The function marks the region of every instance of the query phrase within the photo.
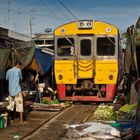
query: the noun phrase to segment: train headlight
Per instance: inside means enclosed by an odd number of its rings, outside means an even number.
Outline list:
[[[113,80],[113,75],[111,74],[108,76],[109,80]]]
[[[63,78],[64,77],[60,74],[58,77],[59,80],[62,80]]]
[[[87,26],[90,27],[92,27],[92,22],[87,22]]]
[[[79,22],[79,27],[82,28],[84,27],[84,23],[82,21],[80,24]]]
[[[78,23],[78,28],[81,29],[92,29],[93,27],[93,21],[91,20],[79,20]]]

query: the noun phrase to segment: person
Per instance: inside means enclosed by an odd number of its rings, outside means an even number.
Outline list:
[[[38,88],[39,80],[39,74],[36,74],[34,81],[34,82],[36,86],[36,92],[35,103],[40,103],[41,101],[42,94],[40,93]]]
[[[8,99],[9,105],[7,107],[8,110],[13,112],[15,108],[16,112],[19,112],[20,119],[20,123],[23,123],[23,99],[21,87],[20,83],[22,79],[22,74],[21,70],[22,64],[20,61],[16,61],[15,66],[7,71],[6,74],[6,80],[8,80],[9,90],[9,101]]]

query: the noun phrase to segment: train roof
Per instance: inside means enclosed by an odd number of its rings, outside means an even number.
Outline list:
[[[66,35],[65,34],[69,35],[80,34],[115,34],[115,35],[119,34],[119,29],[115,26],[111,24],[101,21],[95,20],[80,20],[76,21],[73,21],[62,25],[58,27],[54,30],[55,35],[64,35],[62,34]],[[81,21],[79,22],[84,21],[92,21],[93,24],[91,29],[87,31],[87,29],[78,29],[78,22]]]

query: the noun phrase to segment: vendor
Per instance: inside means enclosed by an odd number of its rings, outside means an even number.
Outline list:
[[[20,61],[17,61],[15,64],[15,66],[7,71],[6,76],[6,80],[8,80],[9,84],[9,105],[7,107],[8,110],[13,111],[14,111],[16,105],[16,112],[19,112],[20,114],[20,123],[23,123],[23,99],[22,92],[20,84],[20,82],[22,79],[22,74],[21,70],[22,64]],[[14,119],[13,117],[12,119]]]

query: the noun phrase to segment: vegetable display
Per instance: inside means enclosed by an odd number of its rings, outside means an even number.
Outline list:
[[[98,120],[111,121],[115,121],[117,119],[117,115],[110,106],[99,106],[95,111],[91,117],[92,120]]]

